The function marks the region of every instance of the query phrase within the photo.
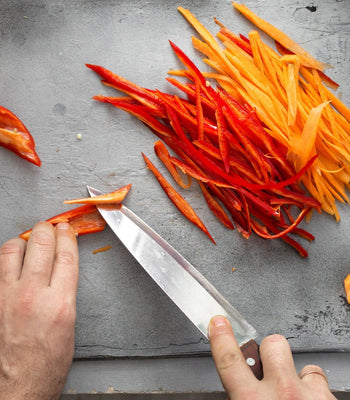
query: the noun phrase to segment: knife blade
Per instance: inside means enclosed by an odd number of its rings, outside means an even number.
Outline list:
[[[220,293],[196,268],[140,218],[124,205],[118,207],[96,206],[100,213],[115,234],[144,269],[208,340],[208,326],[211,319],[217,315],[224,315],[231,324],[237,340],[248,364],[257,378],[262,379],[262,369],[258,347],[256,342],[257,332],[247,321]],[[101,195],[102,192],[87,185],[88,191],[91,197]]]

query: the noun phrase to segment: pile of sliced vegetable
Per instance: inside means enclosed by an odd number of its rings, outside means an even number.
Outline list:
[[[313,208],[320,210],[320,203],[312,197],[304,194],[297,183],[300,178],[314,162],[314,158],[309,159],[296,174],[287,157],[286,148],[269,135],[260,121],[254,109],[247,104],[242,103],[222,88],[214,88],[209,85],[203,75],[189,58],[172,42],[173,51],[187,68],[184,73],[189,81],[184,83],[174,79],[167,79],[185,94],[186,98],[144,88],[119,76],[100,66],[86,65],[102,77],[103,83],[125,93],[129,97],[94,96],[97,101],[109,103],[134,115],[142,121],[162,140],[155,144],[156,153],[176,178],[182,187],[189,186],[183,184],[176,168],[198,181],[209,207],[223,224],[230,229],[236,228],[246,239],[254,232],[264,238],[271,239],[280,238],[295,247],[302,256],[307,256],[306,250],[290,236],[290,232],[308,240],[314,240],[313,236],[297,226]],[[199,227],[214,241],[208,231],[190,206],[165,179],[145,155],[147,165],[157,178],[162,187],[177,207],[188,219]],[[165,145],[173,151],[177,157],[171,156]],[[298,211],[295,218],[293,209]]]
[[[310,158],[317,154],[315,161],[302,176],[300,181],[312,196],[319,201],[324,211],[340,219],[335,200],[349,202],[346,192],[349,188],[350,176],[350,110],[326,86],[337,89],[338,85],[323,72],[327,65],[316,60],[289,37],[272,25],[260,18],[245,6],[234,2],[234,7],[259,28],[275,40],[277,52],[265,43],[257,31],[251,31],[247,37],[235,34],[217,20],[220,30],[216,35],[223,46],[222,48],[211,33],[186,9],[178,8],[182,14],[201,36],[202,40],[193,37],[193,46],[207,57],[203,61],[213,68],[216,72],[204,74],[207,78],[213,78],[230,94],[255,109],[267,132],[287,149],[287,158],[298,172]],[[186,71],[169,72],[175,74],[186,75]]]

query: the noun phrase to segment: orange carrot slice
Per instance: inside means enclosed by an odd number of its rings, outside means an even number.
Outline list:
[[[301,57],[303,65],[315,68],[322,71],[329,66],[317,60],[287,35],[283,32],[271,24],[259,17],[254,13],[247,7],[245,5],[234,2],[233,6],[249,20],[272,38],[283,45],[286,48]]]

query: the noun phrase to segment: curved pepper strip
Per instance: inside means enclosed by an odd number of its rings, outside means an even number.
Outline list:
[[[9,110],[4,107],[0,106],[0,146],[4,147],[18,155],[20,157],[38,166],[41,166],[41,161],[35,150],[35,143],[31,134],[19,118]]]
[[[216,243],[206,227],[192,208],[186,200],[173,188],[159,171],[144,153],[141,153],[144,159],[148,168],[150,169],[157,179],[159,183],[167,195],[173,203],[184,216],[190,221],[194,224],[206,234],[215,245]]]

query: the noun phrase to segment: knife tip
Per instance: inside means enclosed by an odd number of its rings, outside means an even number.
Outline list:
[[[88,185],[87,184],[87,189],[89,194],[91,195],[89,196],[96,196],[102,193],[98,190]]]

